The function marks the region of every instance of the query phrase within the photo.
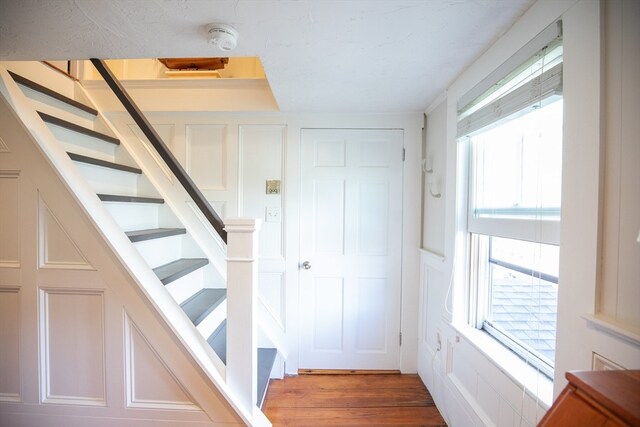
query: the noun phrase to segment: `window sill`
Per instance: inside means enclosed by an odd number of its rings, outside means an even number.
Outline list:
[[[551,405],[553,400],[553,381],[537,370],[529,365],[495,339],[485,332],[474,328],[466,324],[453,324],[452,326],[478,350],[484,355],[501,371],[518,385],[525,388],[527,394],[541,405],[544,409],[548,409]]]

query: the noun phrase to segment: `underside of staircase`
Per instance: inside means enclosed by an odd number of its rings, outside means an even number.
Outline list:
[[[19,74],[9,71],[11,76],[29,100],[40,118],[48,127],[116,222],[176,303],[183,311],[223,364],[227,364],[227,341],[232,338],[227,335],[227,285],[218,279],[225,274],[218,272],[198,243],[181,222],[143,171],[143,167],[137,164],[118,138],[104,122],[106,118],[93,106],[66,96]],[[258,367],[257,406],[261,408],[277,353],[276,348],[258,348],[257,353]]]

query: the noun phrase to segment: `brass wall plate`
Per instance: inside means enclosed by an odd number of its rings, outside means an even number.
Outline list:
[[[279,180],[267,180],[266,183],[266,194],[280,194],[280,189],[281,181]]]

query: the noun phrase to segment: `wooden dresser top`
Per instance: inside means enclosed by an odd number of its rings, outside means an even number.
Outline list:
[[[581,371],[567,372],[566,377],[569,382],[596,401],[600,402],[604,406],[616,414],[627,423],[634,426],[640,425],[640,370],[620,370],[618,371]]]

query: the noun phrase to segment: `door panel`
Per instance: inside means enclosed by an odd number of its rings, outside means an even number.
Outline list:
[[[301,168],[301,261],[310,261],[311,269],[300,271],[300,369],[399,369],[402,176],[402,130],[316,130],[306,129],[302,131]]]

